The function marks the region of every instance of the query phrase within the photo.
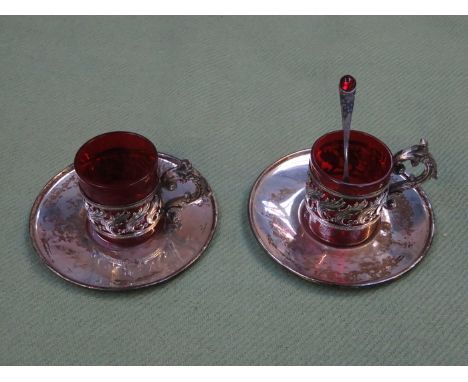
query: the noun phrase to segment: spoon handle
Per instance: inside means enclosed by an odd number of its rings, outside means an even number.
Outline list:
[[[349,139],[351,126],[352,112],[353,112],[356,89],[356,82],[355,78],[350,75],[345,75],[340,79],[339,86],[340,105],[341,105],[342,122],[344,145],[344,166],[343,179],[346,183],[349,178],[349,160],[348,156],[349,146]]]

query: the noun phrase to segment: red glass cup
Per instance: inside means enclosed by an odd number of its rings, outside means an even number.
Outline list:
[[[414,187],[428,179],[437,175],[436,164],[428,149],[427,142],[422,139],[419,144],[400,151],[394,155],[382,141],[372,135],[352,129],[350,136],[348,156],[349,164],[349,180],[343,181],[344,164],[343,143],[343,130],[328,133],[317,139],[311,149],[308,180],[306,187],[306,206],[308,213],[308,223],[312,232],[322,240],[332,245],[349,246],[360,244],[372,236],[380,222],[381,208],[390,208],[392,195]],[[424,172],[417,176],[406,174],[403,162],[410,160],[413,166],[424,163]],[[392,182],[391,174],[404,174],[403,180]]]
[[[78,179],[80,189],[83,196],[88,219],[97,233],[105,238],[113,240],[134,238],[143,236],[153,230],[161,217],[161,199],[159,193],[158,160],[158,153],[153,143],[143,136],[131,132],[117,131],[103,134],[95,137],[83,144],[76,154],[74,164]]]

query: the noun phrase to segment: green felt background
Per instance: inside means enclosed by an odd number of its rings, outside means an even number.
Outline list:
[[[468,255],[465,242],[468,222],[466,212],[468,124],[468,17],[1,17],[0,22],[0,73],[1,189],[0,358],[2,364],[468,364]],[[341,125],[336,84],[340,76],[348,72],[358,77],[358,89],[353,126],[382,138],[395,151],[426,137],[439,166],[439,179],[425,185],[436,212],[437,234],[427,259],[405,277],[386,286],[364,290],[346,290],[310,284],[283,270],[264,253],[250,232],[246,206],[251,185],[262,170],[280,156],[307,147],[320,135]],[[33,251],[28,236],[28,214],[36,196],[46,181],[71,162],[76,150],[88,138],[108,130],[133,130],[153,139],[160,151],[191,159],[212,185],[221,208],[217,234],[209,249],[194,266],[165,285],[129,293],[94,292],[66,283],[46,269]]]

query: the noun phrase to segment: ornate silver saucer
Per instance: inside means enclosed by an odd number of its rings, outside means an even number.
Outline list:
[[[131,246],[111,243],[100,238],[88,224],[83,200],[78,187],[76,172],[71,164],[48,182],[38,196],[32,208],[30,219],[30,234],[34,248],[41,259],[54,273],[66,280],[87,288],[106,290],[121,290],[142,288],[166,281],[183,271],[198,259],[208,246],[214,234],[217,221],[218,210],[215,198],[205,179],[186,160],[182,161],[170,155],[159,153],[159,173],[172,169],[188,168],[196,173],[198,178],[204,185],[197,200],[189,203],[178,203],[168,210],[163,219],[156,227],[156,232],[144,242]],[[179,181],[161,190],[162,201],[182,200],[193,191],[194,185]]]
[[[287,269],[306,280],[327,284],[350,287],[360,287],[376,285],[398,278],[416,266],[425,256],[431,244],[434,233],[434,218],[430,202],[421,188],[409,189],[394,198],[395,205],[393,209],[383,209],[379,228],[375,234],[363,244],[352,247],[341,248],[328,245],[316,238],[310,231],[307,224],[307,212],[304,204],[305,188],[310,151],[306,149],[290,154],[280,159],[267,168],[256,181],[252,189],[249,200],[249,216],[251,228],[260,244],[273,259]]]

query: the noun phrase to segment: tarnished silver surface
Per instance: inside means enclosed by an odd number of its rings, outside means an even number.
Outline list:
[[[137,289],[166,281],[184,270],[200,257],[207,247],[214,235],[218,213],[215,199],[205,179],[200,175],[199,182],[203,182],[204,188],[180,178],[177,183],[166,181],[171,186],[161,188],[161,202],[171,201],[171,205],[166,209],[167,213],[158,224],[155,233],[144,242],[133,246],[111,243],[100,238],[87,222],[83,200],[78,187],[76,173],[71,165],[50,180],[38,196],[33,206],[30,217],[30,234],[34,248],[46,265],[56,274],[68,281],[91,289],[116,290]],[[159,153],[159,170],[161,174],[178,166],[186,166],[188,161],[182,161],[170,155]]]
[[[290,154],[280,159],[269,167],[259,176],[252,189],[249,200],[249,216],[251,227],[259,243],[273,259],[286,268],[301,277],[310,281],[341,286],[355,287],[372,286],[392,280],[409,271],[423,259],[431,244],[434,233],[434,217],[429,200],[420,188],[406,190],[394,197],[395,205],[393,209],[382,209],[380,225],[373,237],[361,245],[343,248],[330,246],[317,239],[309,230],[307,222],[307,211],[304,200],[310,151],[309,149]],[[394,181],[402,176],[396,175]]]

